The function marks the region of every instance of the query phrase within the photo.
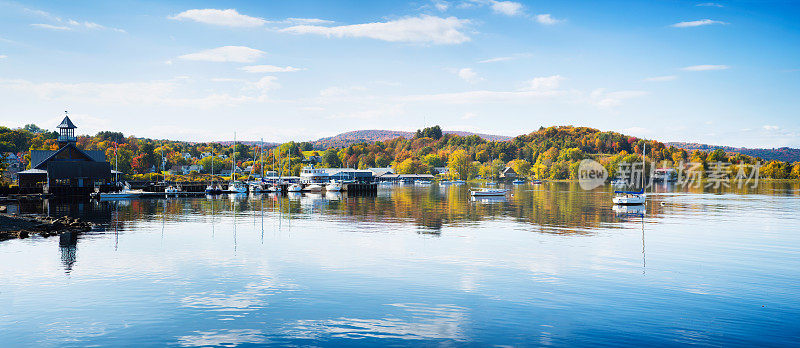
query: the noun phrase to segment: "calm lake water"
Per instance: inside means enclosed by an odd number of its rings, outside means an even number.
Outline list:
[[[54,215],[79,216],[101,224],[97,231],[79,235],[0,242],[0,341],[3,346],[127,346],[368,345],[527,345],[656,346],[694,344],[714,346],[791,346],[800,343],[800,185],[784,183],[762,183],[757,189],[692,189],[658,188],[644,209],[613,209],[609,187],[584,192],[575,184],[516,185],[507,199],[470,200],[466,187],[380,187],[377,196],[350,197],[338,194],[254,195],[134,200],[130,201],[38,204],[19,207],[23,212],[42,211]]]

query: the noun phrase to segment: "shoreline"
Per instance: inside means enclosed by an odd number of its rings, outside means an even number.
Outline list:
[[[87,232],[92,230],[93,224],[76,218],[64,217],[55,218],[49,217],[21,216],[0,213],[0,242],[12,239],[24,239],[34,235],[38,235],[45,238],[59,235],[69,232]]]

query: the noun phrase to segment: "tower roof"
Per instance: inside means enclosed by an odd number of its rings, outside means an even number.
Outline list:
[[[62,129],[73,129],[77,128],[72,122],[68,116],[65,116],[65,117],[62,121],[57,127],[57,128]]]

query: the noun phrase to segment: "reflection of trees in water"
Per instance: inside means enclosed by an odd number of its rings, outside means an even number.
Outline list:
[[[337,195],[331,200],[320,194],[286,196],[270,194],[247,196],[230,196],[158,199],[100,202],[57,208],[62,210],[91,212],[97,220],[112,222],[112,212],[117,210],[121,229],[134,228],[136,223],[150,221],[171,223],[195,218],[210,221],[211,217],[229,216],[234,213],[259,214],[263,206],[265,213],[292,219],[314,219],[321,214],[332,220],[357,222],[412,223],[420,227],[420,233],[437,233],[444,226],[464,226],[483,221],[509,219],[530,225],[532,231],[552,233],[588,233],[595,228],[616,226],[621,217],[612,210],[611,199],[613,188],[603,187],[584,192],[576,183],[554,183],[514,186],[506,200],[471,200],[466,186],[397,187],[376,196]],[[800,196],[800,184],[784,182],[764,182],[757,189],[732,187],[721,192],[745,194],[786,195]],[[686,187],[666,189],[662,186],[654,188],[654,192],[701,193],[718,192],[714,189]],[[649,218],[658,217],[668,208],[655,203],[665,198],[651,197],[645,211]],[[79,212],[72,216],[82,216]]]

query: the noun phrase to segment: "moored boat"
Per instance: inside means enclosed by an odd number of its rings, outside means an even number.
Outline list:
[[[509,190],[504,189],[482,188],[475,190],[470,190],[470,195],[473,196],[501,196],[505,195],[508,191]]]

